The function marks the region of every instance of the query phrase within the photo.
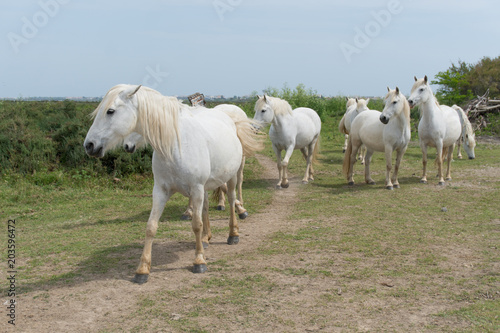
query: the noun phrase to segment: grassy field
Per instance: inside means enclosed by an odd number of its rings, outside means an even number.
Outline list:
[[[243,254],[225,254],[209,263],[210,271],[195,282],[180,286],[167,278],[161,287],[136,297],[118,321],[111,312],[101,318],[100,332],[166,332],[283,331],[496,332],[500,331],[500,163],[500,146],[489,143],[478,143],[475,160],[455,160],[452,164],[452,181],[441,187],[431,176],[427,185],[418,183],[421,173],[421,154],[416,139],[412,141],[402,163],[400,178],[401,189],[390,191],[384,190],[385,166],[383,154],[375,153],[372,164],[372,176],[377,182],[375,186],[364,185],[362,165],[355,164],[355,186],[349,187],[341,173],[343,136],[337,130],[338,116],[324,116],[321,144],[321,156],[314,183],[295,188],[297,198],[282,220],[293,225],[262,236],[262,243]],[[7,219],[16,219],[16,246],[17,289],[21,306],[44,299],[47,304],[58,303],[54,291],[61,293],[69,287],[67,297],[84,297],[70,290],[96,280],[119,279],[134,273],[144,238],[145,225],[151,206],[152,176],[129,175],[118,180],[111,177],[96,177],[83,171],[70,173],[55,171],[41,175],[5,174],[0,185],[0,209],[5,230],[0,235],[0,244],[7,244]],[[244,189],[245,206],[251,214],[272,211],[273,184],[262,178],[263,168],[254,157],[246,163]],[[194,243],[190,223],[178,219],[188,204],[186,199],[176,194],[167,204],[156,238],[159,243],[166,241]],[[296,151],[290,163],[290,172],[301,179],[305,162]],[[213,231],[215,236],[227,235],[227,228],[215,225]],[[211,210],[211,219],[226,219],[226,213]],[[2,304],[6,299],[7,282],[2,278]],[[274,158],[268,141],[264,155]],[[437,171],[431,164],[429,174]],[[130,290],[139,288],[130,283]],[[19,322],[30,320],[21,316]]]

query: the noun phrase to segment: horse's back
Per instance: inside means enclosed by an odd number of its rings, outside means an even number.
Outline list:
[[[374,110],[367,110],[358,114],[354,119],[351,125],[351,131],[350,135],[352,139],[350,140],[355,140],[357,144],[363,143],[369,149],[376,151],[384,151],[383,133],[385,125],[380,120],[381,112]]]
[[[313,109],[302,107],[293,110],[293,115],[295,123],[297,129],[296,138],[296,149],[300,149],[305,147],[311,143],[315,139],[319,136],[321,129],[321,120],[317,113]]]

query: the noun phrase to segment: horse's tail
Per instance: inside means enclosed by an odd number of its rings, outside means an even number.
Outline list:
[[[320,147],[320,138],[318,135],[318,138],[315,144],[313,151],[311,163],[316,164],[320,164],[319,160],[318,159]]]
[[[223,195],[223,191],[222,187],[223,186],[219,187],[213,191],[211,196],[211,200],[218,203],[219,202],[222,195]]]
[[[348,177],[349,167],[350,169],[351,160],[352,146],[351,137],[349,137],[348,144],[344,155],[343,164],[343,172],[344,176]]]
[[[253,156],[255,153],[264,149],[264,133],[257,130],[260,124],[253,120],[246,117],[242,117],[231,113],[225,113],[231,117],[235,124],[237,132],[238,139],[239,139],[243,149],[243,156],[248,157]]]
[[[346,127],[345,126],[345,119],[346,115],[345,113],[341,120],[339,124],[339,131],[344,134],[349,134],[349,132],[348,132]]]

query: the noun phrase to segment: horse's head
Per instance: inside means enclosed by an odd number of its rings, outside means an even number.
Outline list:
[[[473,132],[471,133],[466,133],[463,137],[463,145],[464,149],[467,154],[469,159],[473,159],[475,158],[475,154],[474,150],[476,145],[475,138],[475,133]]]
[[[346,109],[348,109],[352,106],[356,105],[356,99],[354,98],[350,98],[346,97]]]
[[[400,93],[398,86],[395,90],[391,90],[388,86],[388,93],[384,99],[385,103],[384,108],[380,117],[380,121],[386,125],[392,117],[396,115],[396,116],[400,114],[408,103],[404,95]]]
[[[142,148],[146,145],[146,141],[143,136],[136,132],[133,132],[127,136],[124,140],[123,145],[124,150],[129,153],[133,153],[138,149]]]
[[[274,117],[274,111],[269,97],[265,95],[263,96],[257,96],[259,97],[255,105],[254,111],[255,111],[254,117],[253,119],[257,122],[261,124],[263,126],[267,124],[271,123]]]
[[[94,121],[87,134],[84,144],[85,151],[89,156],[98,157],[103,157],[108,149],[112,149],[123,141],[123,139],[135,130],[137,123],[137,100],[135,95],[141,86],[123,85],[117,85],[109,90],[106,95],[93,113]]]
[[[432,90],[428,82],[427,75],[422,79],[418,79],[414,76],[415,82],[411,90],[411,94],[408,100],[410,107],[412,108],[417,105],[427,102],[431,97],[432,99],[433,94]]]
[[[357,98],[355,99],[356,103],[356,109],[357,113],[363,112],[364,111],[369,110],[368,105],[370,99],[369,98],[365,100],[366,99],[359,99]]]

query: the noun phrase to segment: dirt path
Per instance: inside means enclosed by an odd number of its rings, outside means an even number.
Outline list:
[[[194,253],[193,244],[189,242],[180,242],[165,240],[156,240],[153,247],[153,265],[148,283],[139,286],[131,282],[134,272],[134,268],[139,259],[142,249],[133,249],[123,255],[123,263],[120,268],[95,277],[92,281],[83,281],[36,291],[21,295],[18,297],[19,311],[17,329],[23,332],[90,332],[105,331],[123,328],[123,322],[132,313],[137,310],[137,303],[146,296],[159,293],[167,289],[173,291],[192,286],[217,273],[210,271],[210,262],[228,258],[236,272],[247,263],[243,260],[230,260],[236,255],[249,253],[257,249],[268,236],[285,227],[292,228],[293,226],[286,218],[297,200],[297,193],[302,180],[290,174],[290,188],[283,190],[275,190],[274,185],[277,181],[276,163],[267,157],[258,155],[257,160],[265,168],[261,178],[269,180],[269,190],[274,191],[272,203],[266,210],[258,214],[252,214],[240,224],[240,243],[229,249],[224,234],[214,238],[206,252],[209,271],[204,274],[193,274],[190,270]],[[212,227],[227,227],[227,219],[211,221]]]

